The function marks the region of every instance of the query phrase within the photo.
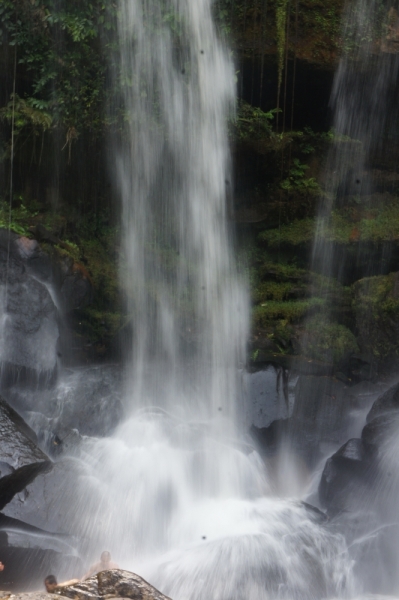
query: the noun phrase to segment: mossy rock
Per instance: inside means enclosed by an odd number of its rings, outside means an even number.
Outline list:
[[[379,276],[362,279],[353,285],[354,293],[353,307],[358,331],[358,339],[361,350],[379,360],[399,357],[399,271],[383,276]]]
[[[305,329],[299,341],[300,350],[303,355],[309,358],[318,360],[323,362],[337,364],[352,354],[359,352],[359,348],[354,334],[345,326],[336,322],[332,322],[323,315],[318,315],[306,321]]]

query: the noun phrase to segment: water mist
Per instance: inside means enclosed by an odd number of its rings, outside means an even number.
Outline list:
[[[272,490],[259,455],[244,442],[239,430],[240,372],[244,365],[249,311],[246,286],[234,262],[228,222],[228,201],[231,179],[226,119],[233,114],[235,90],[234,69],[229,54],[217,36],[212,19],[211,0],[119,0],[119,72],[115,74],[124,91],[119,104],[126,126],[113,150],[116,178],[122,202],[123,245],[120,276],[126,293],[134,340],[127,368],[126,419],[111,438],[86,441],[82,454],[84,466],[73,519],[82,539],[82,553],[93,560],[106,548],[121,565],[142,575],[175,600],[212,598],[244,600],[275,598],[318,598],[349,593],[351,567],[342,537],[328,533],[300,503],[271,498]]]

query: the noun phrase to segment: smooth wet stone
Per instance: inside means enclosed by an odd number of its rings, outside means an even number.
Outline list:
[[[4,508],[12,499],[15,495],[23,491],[41,473],[49,471],[53,465],[47,456],[34,444],[36,437],[34,433],[17,413],[0,397],[0,455],[2,459],[0,467],[0,509]]]
[[[399,382],[379,396],[372,406],[367,416],[367,424],[375,418],[392,412],[399,411]]]
[[[38,280],[36,276],[30,273],[24,257],[17,250],[8,252],[4,245],[5,240],[0,236],[0,374],[0,383],[5,386],[14,381],[44,382],[52,380],[57,367],[57,345],[59,336],[58,319],[58,312],[51,296],[46,286]]]
[[[352,439],[347,442],[331,457],[326,462],[319,485],[319,498],[322,506],[326,508],[328,513],[334,513],[351,508],[356,505],[357,499],[367,492],[369,483],[369,477],[370,467],[375,456],[373,447],[359,439]]]
[[[387,440],[396,435],[399,423],[399,414],[386,413],[376,417],[366,424],[362,431],[361,437],[364,442],[371,444],[378,448]]]
[[[171,600],[159,591],[137,574],[121,570],[115,569],[101,572],[94,576],[84,581],[69,586],[56,588],[57,595],[65,596],[74,600],[102,600],[106,598],[116,597],[121,598],[128,598],[132,600]]]
[[[122,401],[123,373],[120,365],[101,365],[69,370],[62,373],[56,386],[48,390],[27,389],[14,386],[5,392],[7,399],[24,417],[37,434],[42,448],[52,456],[73,452],[73,447],[79,445],[79,436],[84,435],[100,437],[110,435],[123,418],[124,410]]]

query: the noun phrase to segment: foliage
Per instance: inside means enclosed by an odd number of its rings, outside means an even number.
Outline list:
[[[390,356],[399,356],[399,345],[398,341],[399,323],[398,317],[399,313],[398,273],[391,273],[385,276],[378,276],[366,278],[356,282],[353,286],[354,293],[353,308],[356,318],[356,324],[363,349],[379,360],[383,360]]]
[[[288,13],[289,0],[277,0],[276,7],[276,27],[277,49],[278,78],[278,90],[280,90],[282,81],[282,74],[284,66],[284,59],[286,47],[286,33]]]
[[[253,323],[254,327],[265,327],[277,319],[283,319],[290,323],[298,321],[310,313],[319,310],[325,305],[325,300],[316,297],[302,300],[282,301],[268,301],[254,307],[253,312]]]
[[[281,228],[277,229],[266,230],[259,234],[259,239],[265,242],[270,246],[278,246],[281,244],[286,244],[297,245],[311,242],[314,236],[315,226],[315,219],[311,218],[307,218],[302,220],[296,220],[286,225],[281,226]]]
[[[259,107],[252,106],[243,100],[238,100],[237,115],[233,121],[230,128],[232,134],[236,139],[241,141],[246,140],[250,141],[259,139],[270,138],[273,134],[271,122],[273,119],[278,109],[273,109],[267,112],[262,111]]]
[[[253,294],[253,301],[256,303],[261,303],[267,300],[282,301],[292,296],[293,286],[291,282],[264,281],[257,286]]]
[[[329,321],[324,315],[317,315],[305,321],[306,330],[301,341],[301,351],[308,357],[326,362],[338,363],[351,354],[359,352],[359,348],[356,339],[353,334],[348,328],[341,324]]]
[[[31,235],[29,228],[33,218],[35,217],[37,213],[28,209],[25,205],[21,203],[17,206],[13,206],[10,212],[10,207],[8,203],[4,201],[0,201],[0,228],[8,229],[20,235],[27,236]]]
[[[74,128],[78,133],[86,129],[97,131],[104,126],[105,83],[107,64],[106,56],[110,46],[107,33],[114,25],[116,12],[115,3],[96,0],[89,2],[80,2],[76,0],[61,3],[54,0],[2,0],[0,4],[0,16],[1,20],[0,37],[3,47],[7,46],[15,48],[18,65],[16,74],[26,73],[30,82],[30,91],[24,99],[30,107],[50,115],[56,125],[61,125],[67,130]]]
[[[306,164],[302,163],[298,158],[293,158],[293,166],[290,168],[288,177],[280,183],[281,188],[287,191],[295,190],[299,192],[304,192],[317,194],[320,193],[320,187],[315,178],[313,177],[308,178],[304,177],[306,170],[310,167]]]

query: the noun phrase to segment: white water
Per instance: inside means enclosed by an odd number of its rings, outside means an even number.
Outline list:
[[[249,309],[245,284],[234,263],[228,225],[227,193],[231,180],[226,121],[235,104],[234,66],[215,32],[211,14],[211,0],[119,0],[120,74],[125,89],[121,105],[127,127],[114,147],[117,179],[123,204],[124,239],[121,278],[127,294],[134,335],[125,401],[130,416],[110,439],[87,441],[84,447],[85,474],[81,478],[72,520],[81,536],[87,562],[97,559],[101,551],[108,548],[119,565],[141,574],[174,600],[213,599],[228,600],[305,599],[350,596],[352,587],[351,565],[342,536],[330,533],[296,501],[277,497],[260,457],[240,439],[239,424],[241,391],[239,373],[245,359]],[[294,473],[282,486],[287,497],[299,488],[298,478]]]

